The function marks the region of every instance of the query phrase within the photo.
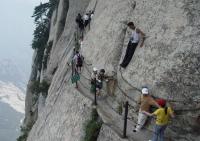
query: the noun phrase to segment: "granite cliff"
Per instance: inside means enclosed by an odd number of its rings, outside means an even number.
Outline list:
[[[57,8],[55,9],[51,18],[50,30],[48,42],[51,46],[51,51],[44,50],[44,56],[48,53],[47,66],[43,66],[40,72],[34,61],[38,59],[36,50],[33,59],[32,73],[29,82],[26,99],[26,113],[25,124],[34,123],[27,140],[30,141],[80,141],[84,135],[84,131],[83,124],[89,117],[90,112],[92,108],[93,96],[89,91],[90,84],[88,80],[93,67],[104,68],[107,75],[112,75],[114,78],[111,83],[104,84],[103,97],[98,98],[99,102],[97,108],[99,115],[103,122],[97,141],[141,140],[146,140],[151,138],[151,134],[153,121],[140,133],[133,133],[132,130],[137,119],[136,105],[135,101],[140,94],[140,90],[142,86],[148,86],[153,96],[165,98],[173,104],[176,112],[176,118],[173,119],[166,132],[166,139],[174,141],[200,141],[200,67],[199,63],[200,59],[200,1],[196,0],[179,0],[174,1],[170,0],[110,0],[60,0]],[[79,88],[76,90],[70,80],[71,76],[71,67],[70,65],[73,49],[76,45],[78,35],[75,18],[78,13],[84,14],[85,12],[94,9],[94,16],[91,22],[90,29],[86,29],[81,52],[85,59],[80,81],[78,82]],[[137,27],[141,29],[146,35],[146,39],[143,48],[138,47],[130,63],[126,69],[119,70],[119,65],[124,55],[128,42],[131,30],[124,24],[132,20]],[[130,106],[129,110],[128,133],[128,139],[121,139],[123,119],[119,113],[119,109],[125,101],[129,101]],[[35,80],[48,82],[49,85],[47,98],[41,94],[35,102],[33,100],[34,95],[31,90],[31,86]]]

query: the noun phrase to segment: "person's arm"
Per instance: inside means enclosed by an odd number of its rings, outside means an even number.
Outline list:
[[[151,99],[152,103],[150,103],[158,108],[162,107],[152,98]]]
[[[155,116],[154,113],[151,113],[144,111],[141,112],[149,116]]]
[[[137,27],[136,31],[137,29],[137,32],[141,34],[141,42],[140,47],[143,47],[145,38],[145,33],[139,29]]]

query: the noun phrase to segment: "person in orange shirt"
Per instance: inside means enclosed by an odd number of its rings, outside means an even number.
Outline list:
[[[142,112],[144,111],[149,112],[150,106],[154,105],[155,106],[159,108],[160,106],[158,104],[149,94],[148,88],[142,88],[142,95],[138,101],[138,104],[140,104],[140,107],[138,117],[138,121],[136,127],[133,131],[134,132],[140,131],[141,129],[144,125],[148,117],[147,115]]]
[[[156,116],[156,124],[155,126],[152,140],[148,140],[151,141],[164,141],[164,132],[166,128],[169,121],[170,116],[171,117],[174,118],[174,113],[171,107],[167,107],[166,105],[166,101],[162,99],[161,99],[157,101],[159,102],[158,103],[161,107],[151,114],[152,113],[146,112],[144,111],[145,114],[149,116]]]

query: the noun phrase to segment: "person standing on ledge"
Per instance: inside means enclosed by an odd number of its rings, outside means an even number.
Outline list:
[[[138,28],[136,28],[133,22],[130,22],[126,25],[129,25],[127,26],[133,30],[133,31],[128,44],[124,58],[121,64],[120,65],[121,67],[126,68],[129,63],[130,62],[132,58],[136,48],[138,45],[138,44],[140,41],[141,40],[140,48],[141,47],[143,47],[144,42],[145,38],[145,34]]]

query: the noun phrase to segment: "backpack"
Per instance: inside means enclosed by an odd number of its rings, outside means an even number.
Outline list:
[[[81,55],[79,55],[81,54],[77,55],[77,65],[81,67],[83,63],[83,61]]]

